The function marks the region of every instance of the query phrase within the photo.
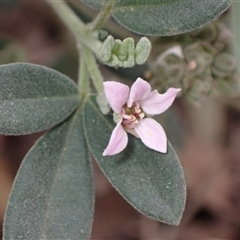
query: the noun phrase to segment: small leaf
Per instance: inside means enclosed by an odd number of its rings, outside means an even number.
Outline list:
[[[4,239],[26,239],[30,240],[43,239],[88,239],[90,236],[93,214],[93,207],[94,203],[93,196],[93,183],[89,156],[83,132],[81,112],[80,114],[78,110],[75,114],[40,138],[27,155],[24,160],[16,177],[6,213],[4,227]]]
[[[142,64],[146,61],[149,56],[151,49],[151,42],[146,37],[142,37],[139,41],[135,47],[134,39],[132,38],[126,38],[123,40],[118,39],[114,39],[113,36],[109,35],[105,40],[102,45],[97,55],[97,58],[103,63],[109,66],[118,67],[128,68],[128,67],[132,68],[136,64]]]
[[[80,101],[80,96],[76,84],[69,78],[59,72],[43,66],[25,63],[13,63],[15,64],[0,65],[0,84],[1,88],[0,93],[0,111],[1,115],[0,122],[0,134],[9,135],[18,135],[27,134],[44,130],[49,128],[57,124],[67,118],[77,107]]]
[[[213,20],[223,13],[230,5],[230,1],[228,0],[215,1],[205,0],[198,1],[194,0],[153,0],[149,1],[143,0],[116,0],[114,4],[112,13],[115,19],[123,26],[132,31],[140,34],[149,35],[170,36],[193,30]],[[81,0],[96,9],[100,9],[103,5],[105,1]]]
[[[170,224],[179,224],[185,206],[186,192],[186,188],[182,169],[173,148],[168,143],[168,150],[167,154],[161,154],[145,147],[141,141],[133,136],[129,135],[129,142],[127,148],[119,154],[113,156],[103,157],[102,154],[108,143],[114,124],[112,119],[101,114],[95,102],[94,98],[90,98],[85,106],[83,116],[86,136],[91,150],[97,162],[111,183],[130,204],[143,214],[157,220]]]
[[[149,39],[145,37],[142,37],[139,41],[136,46],[135,53],[135,55],[136,59],[135,59],[137,64],[142,64],[148,59],[151,49],[151,43]]]

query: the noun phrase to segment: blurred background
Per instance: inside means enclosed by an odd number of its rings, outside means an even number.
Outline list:
[[[164,38],[150,37],[154,48],[147,64],[129,69],[116,69],[100,66],[103,75],[106,80],[117,80],[130,84],[139,76],[147,80],[161,92],[171,86],[182,88],[182,94],[168,111],[160,116],[157,120],[163,125],[170,140],[177,152],[184,170],[188,194],[186,207],[181,224],[177,227],[163,224],[145,217],[133,209],[110,185],[93,160],[94,176],[96,188],[95,216],[92,235],[92,239],[236,239],[240,239],[240,105],[239,76],[236,70],[236,62],[231,50],[233,37],[229,24],[231,13],[231,8],[218,19],[193,32],[171,37]],[[45,65],[57,70],[76,80],[78,73],[78,57],[75,47],[74,39],[47,4],[41,1],[5,2],[0,1],[0,64],[16,62],[27,62]],[[2,224],[7,203],[13,181],[22,160],[29,149],[43,133],[37,133],[32,135],[22,136],[0,136],[0,224]],[[121,39],[131,36],[138,40],[139,36],[129,32],[110,20],[106,25],[106,30],[116,37]],[[72,2],[71,6],[85,21],[89,21],[96,14],[80,2]]]

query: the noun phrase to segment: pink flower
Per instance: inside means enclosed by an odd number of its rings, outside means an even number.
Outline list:
[[[165,94],[159,94],[157,90],[151,91],[151,87],[149,83],[140,78],[138,78],[132,86],[130,92],[128,86],[118,82],[110,81],[104,82],[104,88],[106,97],[114,113],[114,120],[117,124],[112,133],[107,147],[103,153],[103,156],[110,155],[114,155],[119,153],[126,147],[128,140],[127,132],[128,132],[140,138],[143,143],[148,147],[159,152],[166,153],[167,151],[167,137],[161,125],[149,116],[159,114],[167,110],[172,104],[180,89],[173,88],[169,88]]]

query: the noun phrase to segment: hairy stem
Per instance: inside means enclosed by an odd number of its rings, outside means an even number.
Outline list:
[[[85,47],[84,50],[84,55],[85,61],[86,61],[88,66],[88,70],[94,85],[98,93],[104,93],[103,82],[103,78],[97,65],[96,60],[93,54],[89,48]]]
[[[97,16],[92,23],[89,24],[89,28],[92,32],[93,31],[100,29],[103,26],[105,22],[108,18],[111,12],[113,4],[116,1],[114,0],[109,0],[106,2],[105,3],[104,7]]]
[[[92,37],[90,29],[85,27],[85,25],[75,14],[67,4],[63,1],[58,1],[46,0],[48,4],[52,7],[60,18],[65,24],[75,37],[77,42],[80,56],[79,71],[79,76],[78,80],[79,88],[81,95],[84,96],[88,93],[89,89],[89,74],[91,78],[96,89],[99,94],[104,92],[103,83],[103,79],[99,69],[97,65],[95,57],[93,53],[97,54],[102,44],[101,42],[96,39]],[[107,15],[106,15],[110,10],[110,6],[114,0],[111,0],[106,6],[106,12],[99,17],[92,26],[94,28],[101,25],[101,22],[103,22]]]
[[[82,52],[79,51],[79,75],[78,80],[79,90],[82,96],[84,97],[88,94],[89,90],[89,78],[88,67],[84,56],[85,56],[84,52],[84,48],[82,48]]]

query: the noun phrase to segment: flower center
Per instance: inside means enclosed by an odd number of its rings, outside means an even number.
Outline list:
[[[130,107],[130,108],[125,105],[123,106],[121,115],[123,119],[122,124],[127,128],[134,128],[139,122],[139,120],[143,119],[145,116],[145,114],[141,109],[138,103],[134,103],[132,107]]]

